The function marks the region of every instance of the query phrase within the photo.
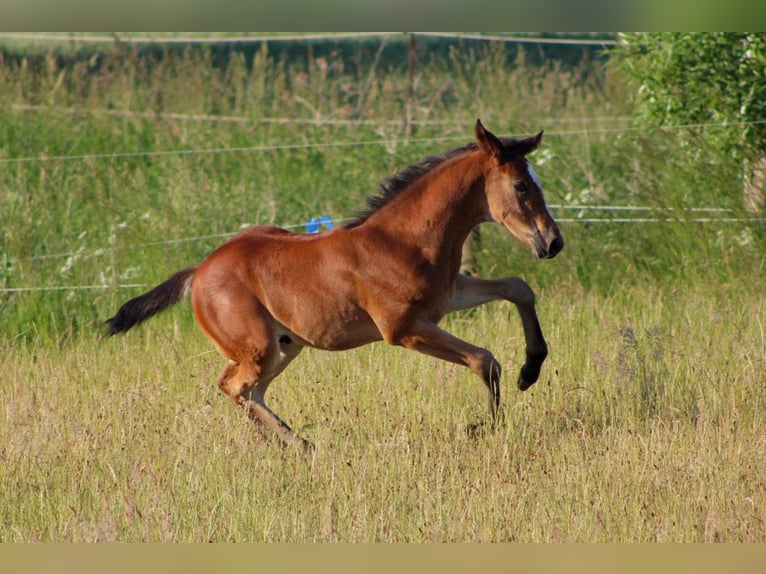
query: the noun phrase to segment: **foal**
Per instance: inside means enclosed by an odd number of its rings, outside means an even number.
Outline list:
[[[522,279],[514,277],[490,280],[459,275],[462,246],[472,228],[485,221],[497,221],[539,258],[553,258],[563,247],[563,239],[545,204],[539,181],[525,156],[537,148],[543,133],[523,140],[496,137],[477,120],[475,132],[477,142],[412,166],[383,183],[381,195],[368,201],[369,209],[346,226],[317,234],[294,234],[280,228],[255,226],[236,234],[198,266],[180,271],[154,289],[125,303],[107,323],[108,335],[124,332],[178,302],[191,290],[193,311],[199,327],[228,361],[218,380],[219,388],[244,408],[252,420],[264,423],[286,443],[310,444],[296,436],[288,425],[267,407],[264,398],[269,385],[305,346],[338,351],[381,340],[465,366],[481,378],[488,391],[491,417],[495,418],[499,407],[501,366],[490,351],[470,344],[441,329],[437,323],[446,314],[501,299],[514,303],[519,312],[526,342],[526,358],[518,378],[518,387],[524,391],[537,380],[548,349],[537,318],[534,293]]]

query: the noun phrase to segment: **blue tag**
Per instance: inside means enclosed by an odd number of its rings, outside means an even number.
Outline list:
[[[306,233],[318,233],[320,230],[320,225],[325,225],[328,230],[333,230],[333,223],[331,218],[327,216],[318,216],[311,219],[307,221],[306,226]]]

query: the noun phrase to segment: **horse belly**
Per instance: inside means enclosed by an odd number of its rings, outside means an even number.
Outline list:
[[[332,308],[323,309],[307,304],[304,312],[298,316],[277,318],[287,326],[307,345],[315,348],[333,351],[350,349],[381,340],[382,336],[372,319],[363,310],[349,306],[336,306]]]

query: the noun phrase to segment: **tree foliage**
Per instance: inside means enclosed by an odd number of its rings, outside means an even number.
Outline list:
[[[642,119],[661,126],[678,125],[705,126],[700,132],[713,144],[736,157],[760,157],[766,154],[766,34],[762,33],[632,33],[621,35],[622,42],[614,52],[619,65],[638,86],[636,94]]]

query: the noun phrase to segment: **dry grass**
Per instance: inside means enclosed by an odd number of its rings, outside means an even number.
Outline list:
[[[319,447],[313,459],[283,448],[257,432],[212,384],[221,362],[195,331],[173,333],[174,314],[117,341],[80,340],[60,349],[10,346],[3,350],[0,439],[0,540],[5,541],[583,541],[766,541],[766,441],[762,373],[766,371],[763,333],[764,301],[745,294],[727,311],[717,297],[697,292],[660,301],[646,291],[622,302],[564,293],[545,293],[540,307],[553,351],[539,384],[524,395],[505,384],[505,422],[494,432],[472,440],[465,426],[484,417],[485,399],[480,383],[461,369],[381,345],[341,354],[306,352],[272,388],[271,406]],[[515,371],[522,344],[515,315],[499,304],[451,321],[451,330],[493,348],[511,374]],[[723,320],[716,331],[705,327],[718,312]]]

